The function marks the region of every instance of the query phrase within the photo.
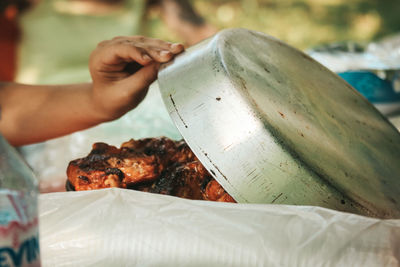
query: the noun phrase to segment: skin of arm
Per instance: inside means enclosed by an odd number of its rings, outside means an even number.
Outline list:
[[[160,63],[167,62],[177,54],[183,51],[183,46],[141,36],[134,36],[130,37],[117,37],[111,40],[101,42],[93,52],[90,57],[89,67],[92,78],[92,83],[88,83],[65,85],[29,85],[13,83],[0,83],[0,132],[12,145],[17,146],[38,142],[61,136],[91,127],[100,123],[117,119],[138,105],[146,95],[149,85],[155,80]],[[141,67],[132,71],[131,65]]]

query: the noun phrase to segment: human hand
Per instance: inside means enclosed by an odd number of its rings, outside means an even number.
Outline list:
[[[93,82],[91,97],[93,106],[104,121],[112,120],[118,118],[130,110],[134,108],[142,101],[146,94],[149,86],[156,78],[160,63],[168,62],[176,55],[183,51],[183,45],[179,44],[173,44],[161,40],[139,36],[133,36],[131,37],[117,37],[111,40],[101,42],[90,56],[89,67]]]

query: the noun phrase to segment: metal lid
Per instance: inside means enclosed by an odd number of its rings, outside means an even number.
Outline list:
[[[305,54],[268,35],[243,29],[229,29],[220,32],[213,37],[189,49],[159,70],[158,82],[164,102],[175,124],[196,155],[218,182],[239,202],[314,205],[379,217],[400,217],[400,134],[370,103],[342,79]]]

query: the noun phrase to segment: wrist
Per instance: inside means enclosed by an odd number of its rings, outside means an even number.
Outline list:
[[[108,122],[116,119],[122,116],[126,112],[119,112],[117,108],[114,106],[116,101],[113,95],[108,95],[108,91],[109,93],[114,94],[117,92],[112,92],[112,90],[107,90],[100,85],[93,83],[89,84],[90,112],[95,121],[98,123]],[[108,86],[109,87],[112,85]]]

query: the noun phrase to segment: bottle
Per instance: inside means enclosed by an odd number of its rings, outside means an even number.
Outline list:
[[[36,178],[31,170],[15,149],[0,135],[0,266],[17,267],[35,266],[40,266],[39,240],[38,223],[38,183]]]

